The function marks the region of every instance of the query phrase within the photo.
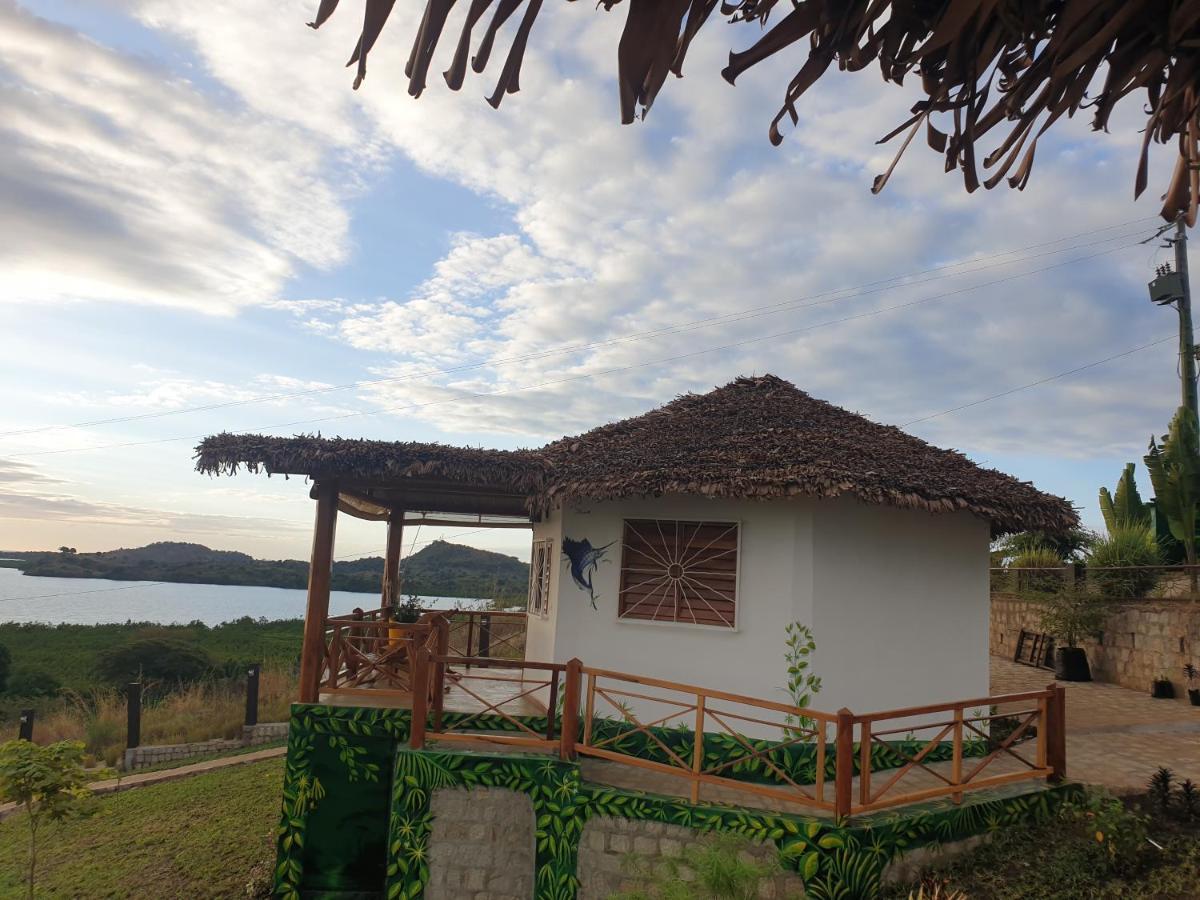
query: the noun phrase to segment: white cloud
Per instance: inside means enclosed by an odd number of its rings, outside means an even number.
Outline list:
[[[263,118],[236,102],[215,96],[161,68],[117,54],[68,29],[37,18],[6,0],[0,0],[0,234],[0,295],[11,301],[103,300],[185,306],[218,313],[273,297],[300,262],[324,268],[344,260],[347,219],[334,185],[323,177],[327,148],[309,141],[297,126]]]

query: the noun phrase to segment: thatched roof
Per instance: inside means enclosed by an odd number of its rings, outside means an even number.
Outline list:
[[[433,443],[398,442],[306,436],[286,437],[222,433],[205,439],[196,449],[196,470],[208,474],[234,474],[242,467],[251,472],[341,479],[366,482],[390,482],[405,479],[445,480],[464,485],[502,489],[525,495],[539,490],[544,482],[544,464],[537,455],[529,452],[457,447]]]
[[[731,21],[764,29],[777,6],[780,18],[747,49],[731,54],[722,75],[729,81],[770,56],[790,56],[795,68],[768,132],[772,143],[780,143],[783,118],[799,124],[801,97],[833,67],[855,71],[877,62],[884,80],[898,84],[907,76],[918,79],[925,97],[896,118],[903,121],[885,140],[904,135],[900,153],[923,126],[929,147],[944,155],[946,170],[960,169],[967,190],[1007,183],[1022,189],[1029,178],[1038,138],[1058,120],[1088,109],[1094,130],[1106,130],[1115,105],[1132,93],[1147,112],[1145,137],[1135,182],[1135,196],[1146,186],[1146,147],[1150,141],[1179,143],[1179,161],[1165,196],[1163,215],[1170,220],[1182,209],[1194,225],[1200,172],[1187,164],[1200,162],[1200,0],[867,0],[722,0],[720,13]],[[625,123],[648,111],[669,73],[679,76],[692,39],[714,12],[718,0],[629,0],[625,27],[616,52],[621,118]],[[444,82],[456,91],[464,84],[468,62],[477,74],[486,69],[499,27],[525,7],[489,103],[497,108],[505,94],[518,91],[522,59],[543,0],[471,0]],[[405,67],[409,95],[420,97],[454,0],[428,0]],[[367,59],[392,10],[395,0],[365,0],[364,26],[348,65],[356,65],[355,88],[365,79]],[[339,0],[321,0],[312,28],[319,27],[336,9]],[[891,174],[891,168],[873,184],[877,192]],[[621,0],[598,0],[607,11]],[[1089,97],[1088,89],[1095,78],[1100,89]],[[477,25],[483,34],[470,52]]]
[[[549,444],[542,451],[551,467],[551,480],[542,496],[548,501],[578,498],[598,499],[667,494],[699,494],[712,497],[774,498],[801,495],[821,497],[851,496],[865,502],[938,512],[964,509],[991,522],[998,533],[1030,529],[1060,530],[1077,525],[1077,516],[1068,501],[1045,494],[1010,476],[978,466],[959,453],[940,449],[890,426],[884,426],[806,394],[788,382],[770,375],[740,379],[704,395],[687,394],[654,411]]]
[[[240,469],[388,483],[408,478],[439,479],[524,494],[530,511],[543,511],[558,502],[672,494],[697,494],[710,497],[771,499],[791,496],[852,497],[864,502],[937,512],[965,510],[990,522],[996,534],[1029,529],[1060,531],[1077,525],[1077,516],[1069,503],[1004,474],[978,466],[959,453],[936,448],[891,426],[884,426],[810,396],[780,378],[769,376],[739,379],[707,394],[682,396],[657,410],[551,443],[537,451],[497,451],[422,444],[303,437],[287,438],[222,434],[205,440],[197,449],[197,469],[210,474],[233,473]]]

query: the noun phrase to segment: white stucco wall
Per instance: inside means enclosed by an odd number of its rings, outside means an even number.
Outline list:
[[[678,497],[596,503],[558,510],[535,528],[534,538],[551,537],[555,540],[550,614],[545,620],[530,618],[527,658],[564,661],[577,656],[586,664],[786,702],[785,627],[795,620],[813,627],[816,639],[815,670],[824,683],[812,706],[832,713],[844,705],[857,713],[988,694],[988,525],[967,514],[926,514],[839,500],[733,501]],[[736,629],[617,619],[622,526],[625,518],[688,519],[741,523]],[[571,579],[562,548],[563,536],[610,547],[594,576],[597,608]]]

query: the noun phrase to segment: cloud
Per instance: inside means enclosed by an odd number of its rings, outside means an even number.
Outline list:
[[[0,295],[11,301],[105,300],[187,307],[219,313],[274,297],[300,263],[327,268],[345,259],[347,219],[335,184],[325,178],[326,144],[314,145],[296,125],[265,119],[235,100],[214,95],[154,65],[109,50],[64,27],[41,20],[7,0],[0,0],[0,234]]]

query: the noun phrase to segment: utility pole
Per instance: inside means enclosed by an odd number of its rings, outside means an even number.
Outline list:
[[[1179,275],[1181,284],[1181,295],[1178,302],[1178,309],[1180,321],[1180,372],[1183,404],[1200,420],[1200,409],[1198,409],[1196,356],[1191,307],[1186,228],[1182,212],[1176,219],[1176,232],[1173,240],[1176,269]]]
[[[1197,363],[1191,304],[1187,249],[1186,225],[1182,213],[1175,219],[1175,233],[1164,246],[1173,246],[1175,258],[1175,271],[1169,263],[1159,266],[1155,278],[1148,286],[1152,302],[1162,306],[1175,305],[1179,316],[1179,337],[1178,360],[1183,406],[1190,409],[1200,424],[1200,412],[1197,395]],[[1166,224],[1155,235],[1161,235],[1172,227]]]

